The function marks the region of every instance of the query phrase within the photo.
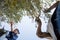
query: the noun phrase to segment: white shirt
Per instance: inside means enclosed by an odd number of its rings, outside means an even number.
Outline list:
[[[53,40],[57,40],[57,39],[54,32],[52,23],[51,22],[51,17],[48,22],[47,28],[47,32],[51,34],[49,35],[51,35]]]

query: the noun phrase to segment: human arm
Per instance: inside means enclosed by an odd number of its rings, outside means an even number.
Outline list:
[[[51,10],[56,7],[57,7],[57,6],[59,2],[58,0],[57,2],[53,4],[50,8],[44,10],[45,13],[49,12]]]
[[[13,22],[10,22],[11,28],[11,32],[13,32]]]
[[[38,26],[36,34],[39,38],[43,38],[50,37],[52,36],[50,34],[46,32],[42,32],[41,29],[41,28],[42,27]]]
[[[42,22],[41,21],[39,18],[36,18],[36,19],[38,26],[36,34],[39,38],[43,38],[50,37],[52,36],[50,34],[46,32],[42,32],[41,29]],[[38,20],[37,21],[37,19],[38,19]]]

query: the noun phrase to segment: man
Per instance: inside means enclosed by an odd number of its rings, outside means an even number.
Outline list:
[[[56,7],[56,8],[51,18],[51,21],[53,25],[55,36],[56,34],[57,40],[60,40],[60,0],[57,0],[57,2],[51,6],[51,7],[44,11],[45,13],[50,11],[52,9]]]
[[[17,29],[14,30],[14,32],[12,27],[13,23],[11,21],[11,30],[7,36],[5,37],[9,40],[16,40],[18,38],[17,34],[19,34],[19,30]]]
[[[56,9],[55,12],[53,14],[50,20],[49,20],[49,22],[48,22],[48,28],[47,28],[48,30],[47,31],[48,31],[48,33],[44,33],[40,31],[41,30],[41,24],[39,24],[40,22],[38,23],[39,26],[38,26],[38,29],[37,29],[37,35],[38,37],[41,37],[41,36],[46,38],[46,37],[52,37],[53,38],[53,40],[60,40],[60,24],[59,23],[60,23],[60,15],[59,14],[60,14],[59,10],[60,11],[60,0],[57,0],[58,1],[49,8],[47,10],[44,11],[45,13],[49,12],[51,10],[56,7]],[[48,33],[50,33],[50,35]],[[38,22],[38,21],[37,22]],[[52,24],[53,24],[53,25]],[[51,35],[51,36],[50,35]]]

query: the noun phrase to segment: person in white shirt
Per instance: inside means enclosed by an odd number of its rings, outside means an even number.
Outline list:
[[[49,20],[47,28],[48,34],[46,31],[45,33],[41,32],[41,26],[42,24],[40,19],[38,18],[36,18],[36,20],[38,25],[37,32],[37,36],[40,37],[44,38],[48,37],[52,37],[53,40],[60,40],[60,0],[56,0],[58,1],[55,3],[49,8],[43,11],[46,13],[51,11],[49,10],[53,10],[51,9],[56,8],[52,16]],[[37,21],[37,19],[38,19],[38,20]]]
[[[51,6],[51,7],[44,11],[45,13],[48,12],[54,8],[56,8],[51,18],[51,20],[53,27],[55,35],[57,38],[57,40],[60,40],[60,0],[57,0],[57,2]]]

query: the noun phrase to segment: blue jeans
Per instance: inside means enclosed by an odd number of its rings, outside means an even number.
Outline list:
[[[9,40],[15,40],[19,37],[13,32],[9,32],[9,34],[5,37]]]
[[[57,40],[60,40],[60,1],[54,12],[51,19],[52,25],[53,23],[54,32],[57,38]]]
[[[56,22],[59,34],[60,34],[60,4],[59,2],[56,13],[57,14],[56,17]]]

